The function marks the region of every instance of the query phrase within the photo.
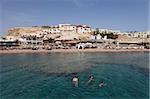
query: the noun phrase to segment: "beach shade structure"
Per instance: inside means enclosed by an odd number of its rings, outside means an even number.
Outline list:
[[[73,41],[65,41],[62,43],[67,44],[68,44],[72,46],[76,46],[77,43],[78,45],[79,41],[75,40],[71,40]]]

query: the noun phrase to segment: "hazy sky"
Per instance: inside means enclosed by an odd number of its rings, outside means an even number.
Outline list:
[[[149,9],[148,7],[149,5],[148,1],[150,0],[0,0],[0,35],[2,35],[6,34],[7,30],[12,27],[31,26],[52,25],[56,25],[60,23],[82,24],[86,24],[91,26],[94,28],[98,27],[100,28],[119,29],[123,31],[137,30],[138,31],[147,31],[148,29],[148,13]]]

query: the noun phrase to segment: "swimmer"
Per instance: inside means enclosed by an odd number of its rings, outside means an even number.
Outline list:
[[[75,87],[78,87],[78,77],[74,76],[76,77],[73,77],[72,82]]]
[[[100,88],[106,86],[108,84],[106,84],[102,81],[99,85]]]
[[[90,77],[89,75],[89,79],[86,84],[86,85],[90,84],[94,79],[95,78],[91,75]]]

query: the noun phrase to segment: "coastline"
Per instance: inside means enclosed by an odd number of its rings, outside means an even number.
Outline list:
[[[118,49],[120,50],[112,49],[60,49],[46,50],[36,50],[28,49],[24,50],[26,49],[20,50],[14,49],[16,50],[0,50],[0,54],[4,54],[19,53],[49,53],[53,52],[51,53],[56,52],[150,52],[150,49]]]

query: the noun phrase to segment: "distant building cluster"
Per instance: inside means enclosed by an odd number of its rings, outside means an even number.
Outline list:
[[[91,27],[90,27],[86,25],[78,25],[64,24],[60,24],[56,26],[42,26],[44,27],[43,31],[45,32],[54,34],[59,33],[73,32],[78,33],[88,33],[92,32],[92,31]]]
[[[76,48],[80,49],[89,48],[94,48],[113,49],[149,49],[150,47],[150,32],[122,32],[119,30],[104,29],[100,28],[93,29],[89,26],[85,25],[81,25],[63,24],[58,24],[60,25],[52,26],[46,26],[36,27],[38,26],[31,27],[27,27],[15,28],[10,30],[10,34],[4,37],[0,37],[0,48],[1,50],[6,49],[72,49]]]
[[[118,34],[122,32],[119,30],[106,29],[104,29],[98,28],[98,31],[101,33],[113,33]]]

